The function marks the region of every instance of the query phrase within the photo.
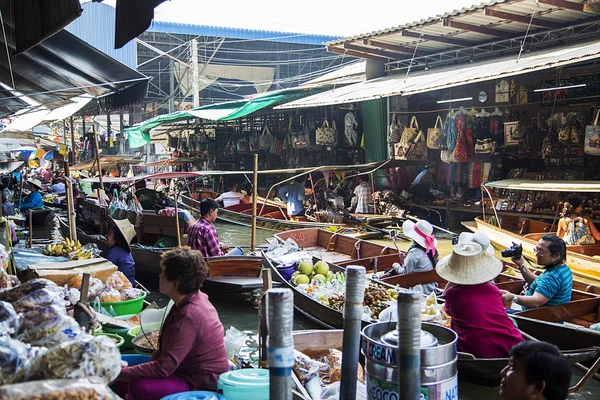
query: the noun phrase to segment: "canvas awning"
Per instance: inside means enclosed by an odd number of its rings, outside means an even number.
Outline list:
[[[512,56],[443,68],[435,70],[422,71],[411,73],[406,79],[404,74],[384,77],[335,89],[277,106],[275,109],[289,109],[315,107],[358,102],[399,95],[405,96],[459,86],[473,83],[498,79],[567,65],[600,58],[600,41],[594,41],[586,44],[574,45],[524,54],[517,63],[517,56]]]
[[[600,192],[600,181],[550,180],[543,181],[514,179],[506,179],[497,181],[484,183],[485,187],[491,188],[528,191],[541,191],[564,192]]]
[[[129,156],[100,156],[100,162],[103,169],[109,168],[118,164],[128,164],[135,165],[140,163],[142,161]],[[89,170],[96,166],[96,157],[87,161],[70,167],[71,170]]]

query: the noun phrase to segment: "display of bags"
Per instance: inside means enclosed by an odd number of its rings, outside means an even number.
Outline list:
[[[397,120],[397,116],[394,114],[392,118],[392,122],[389,127],[388,132],[387,140],[389,144],[394,144],[400,142],[401,137],[404,129],[404,126]]]
[[[441,118],[438,114],[433,128],[429,128],[427,134],[427,148],[432,149],[439,149],[439,143],[440,133],[442,130],[443,123]]]
[[[427,160],[428,151],[423,132],[421,130],[418,134],[409,148],[406,152],[406,159],[411,160],[420,161]]]
[[[238,154],[248,154],[250,151],[249,143],[248,139],[244,138],[242,138],[237,141],[236,145]]]
[[[258,152],[260,149],[259,138],[260,136],[258,132],[253,132],[249,137],[248,143],[249,145],[249,151],[252,152]]]
[[[322,126],[316,129],[316,145],[325,145],[329,146],[337,144],[337,132],[335,120],[334,119],[331,127],[328,121],[326,118],[323,122]]]
[[[584,146],[585,154],[597,156],[600,156],[600,127],[598,124],[600,113],[600,108],[596,114],[594,121],[592,125],[587,125],[585,129],[585,133]]]
[[[418,126],[418,123],[414,115],[411,119],[409,126],[404,129],[401,138],[399,142],[394,144],[394,153],[396,159],[405,159],[407,152],[420,132],[421,132]]]
[[[260,148],[262,150],[270,150],[273,143],[273,135],[271,134],[269,129],[267,125],[265,123],[265,126],[259,138]]]

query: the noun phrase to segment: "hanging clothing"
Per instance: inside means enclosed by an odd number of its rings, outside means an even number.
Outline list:
[[[457,137],[460,130],[464,129],[464,126],[466,115],[459,112],[456,116],[448,118],[444,126],[446,130],[447,140],[447,147],[449,151],[454,151],[456,144]]]
[[[490,116],[481,116],[477,118],[474,129],[475,147],[475,153],[492,153],[492,137],[490,131]]]
[[[567,218],[567,228],[563,239],[567,245],[585,245],[592,244],[596,243],[596,242],[589,228],[585,222],[577,218],[573,219]]]
[[[490,118],[490,134],[493,142],[497,143],[499,145],[504,145],[504,129],[503,124],[504,118],[499,115],[492,115]]]

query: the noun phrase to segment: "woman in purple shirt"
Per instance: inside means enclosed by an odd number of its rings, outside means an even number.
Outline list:
[[[118,267],[118,271],[122,272],[129,280],[134,288],[136,286],[135,273],[135,264],[131,252],[130,244],[136,233],[134,226],[126,219],[122,220],[115,220],[110,218],[114,225],[111,228],[106,237],[106,243],[108,248],[105,252],[104,257]]]
[[[199,290],[208,275],[208,266],[199,252],[188,247],[181,247],[164,253],[161,259],[160,292],[170,298],[175,303],[167,315],[160,335],[158,348],[154,352],[150,362],[122,369],[114,388],[118,395],[128,400],[157,400],[169,395],[194,390],[216,391],[219,376],[230,369],[224,339],[224,331],[217,312],[206,295]]]

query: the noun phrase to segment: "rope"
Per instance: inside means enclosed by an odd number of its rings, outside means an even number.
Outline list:
[[[405,84],[410,72],[414,59],[415,59],[419,44],[423,35],[423,32],[421,28],[420,32],[420,36],[419,37],[416,45],[409,65],[407,71],[404,81]]]
[[[532,23],[533,20],[535,16],[538,11],[539,5],[538,1],[536,0],[536,8],[533,10],[530,21],[527,28],[525,35],[522,41],[521,47],[517,58],[516,63],[518,63],[525,46],[525,42],[526,42]]]
[[[0,10],[0,22],[2,26],[2,31],[7,55],[7,59],[12,83],[13,94],[16,90],[16,87],[14,79],[13,71],[12,66],[10,54],[7,41],[4,22],[2,13]]]

